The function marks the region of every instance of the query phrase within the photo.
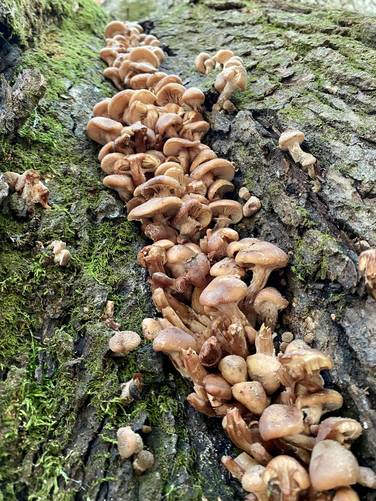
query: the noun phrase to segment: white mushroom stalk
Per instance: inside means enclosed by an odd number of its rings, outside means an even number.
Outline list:
[[[236,200],[223,198],[235,189],[232,183],[236,168],[231,161],[220,158],[201,140],[210,127],[204,116],[204,94],[197,88],[186,88],[179,77],[158,70],[165,56],[156,37],[145,33],[139,24],[113,21],[105,29],[106,47],[99,53],[109,67],[103,72],[120,91],[112,99],[104,99],[94,107],[94,116],[87,125],[87,135],[102,146],[98,157],[105,175],[104,185],[115,190],[126,206],[129,221],[139,221],[143,233],[152,241],[138,253],[138,263],[148,271],[154,304],[162,317],[145,319],[142,324],[143,338],[153,343],[154,350],[165,353],[182,376],[191,379],[193,390],[187,400],[195,409],[211,417],[221,417],[223,428],[233,443],[244,452],[236,458],[224,457],[222,463],[249,494],[246,499],[290,501],[304,499],[342,499],[343,495],[354,492],[350,486],[356,483],[372,488],[376,486],[375,476],[371,470],[359,465],[350,450],[351,442],[361,435],[362,426],[354,420],[333,417],[322,420],[326,413],[338,410],[344,401],[339,393],[325,388],[320,372],[333,368],[332,359],[285,333],[281,351],[276,353],[272,333],[278,325],[278,314],[290,305],[288,299],[268,283],[271,273],[287,267],[288,255],[275,244],[254,238],[240,239],[239,234],[228,226],[240,222],[244,215],[254,215],[262,203],[243,188],[239,197],[248,201],[245,208]],[[213,110],[234,108],[230,100],[233,91],[245,89],[246,70],[241,60],[229,50],[222,49],[213,56],[202,52],[196,59],[197,70],[205,74],[215,68],[222,69],[215,84],[221,96]],[[133,457],[133,468],[138,475],[154,466],[153,454],[143,449],[142,437],[127,425],[118,430],[118,452],[124,460]],[[140,337],[134,331],[119,331],[111,312],[106,317],[116,330],[108,345],[114,356],[125,356],[139,345]],[[142,390],[142,375],[138,374],[122,385],[122,399],[130,403]],[[370,290],[375,286],[374,254],[361,257],[360,268],[364,273]],[[310,161],[299,145],[300,137],[280,146],[288,149],[296,161]]]

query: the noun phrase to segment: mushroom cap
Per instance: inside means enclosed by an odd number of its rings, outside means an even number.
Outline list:
[[[156,54],[151,50],[145,47],[135,47],[129,52],[129,56],[128,56],[130,61],[139,62],[146,62],[155,67],[156,68],[159,66],[160,62]]]
[[[210,269],[210,276],[216,277],[226,275],[236,276],[240,277],[244,276],[245,272],[244,269],[238,266],[233,258],[226,257],[212,265]]]
[[[221,158],[216,158],[200,164],[190,173],[190,177],[194,179],[199,180],[208,174],[212,174],[213,176],[230,181],[233,179],[235,172],[235,168],[233,164],[229,161]]]
[[[194,148],[200,145],[200,141],[191,141],[186,139],[178,138],[169,138],[164,145],[163,150],[164,155],[168,157],[172,156],[174,157],[179,154],[180,151],[187,148]]]
[[[160,115],[156,123],[156,131],[163,136],[166,135],[166,131],[171,127],[177,127],[178,129],[182,126],[183,122],[183,118],[178,115],[174,113],[165,113]]]
[[[209,148],[210,147],[206,147],[200,150],[195,156],[191,163],[190,170],[191,172],[197,167],[201,164],[210,160],[217,158],[217,156],[214,151]]]
[[[214,60],[222,65],[229,59],[234,55],[233,51],[232,51],[228,49],[221,49],[217,51],[217,52],[213,57]]]
[[[322,421],[319,426],[316,438],[317,442],[327,439],[335,440],[345,446],[349,444],[360,436],[363,430],[361,424],[357,421],[351,418],[331,417]]]
[[[195,59],[195,66],[198,72],[205,74],[207,71],[207,69],[204,63],[205,63],[205,61],[212,59],[210,55],[211,54],[209,54],[205,52],[202,52],[198,54]],[[213,66],[214,68],[214,63]]]
[[[121,133],[123,129],[123,125],[121,123],[106,117],[101,117],[97,116],[89,120],[86,130],[88,137],[98,143],[103,145],[110,141],[115,140]]]
[[[178,83],[172,82],[163,86],[157,93],[157,101],[158,105],[163,106],[169,103],[174,103],[179,104],[183,95],[186,90],[184,86]]]
[[[111,102],[111,98],[105,98],[96,104],[93,108],[93,115],[96,116],[109,117],[108,112],[109,103]]]
[[[305,348],[303,344],[301,348],[297,347],[299,345],[299,340],[295,340],[289,344],[284,354],[279,357],[281,363],[288,371],[292,377],[299,377],[304,372],[311,375],[324,369],[330,369],[334,366],[331,358],[320,351],[309,347]]]
[[[130,108],[132,104],[136,102],[140,102],[146,105],[151,105],[155,104],[156,98],[154,94],[148,90],[146,89],[139,89],[141,90],[134,91],[129,101],[129,106]]]
[[[306,470],[300,465],[298,461],[291,457],[286,455],[279,455],[271,460],[266,467],[263,475],[263,479],[268,488],[269,491],[277,490],[281,495],[280,499],[298,499],[299,493],[306,490],[310,487],[310,479]]]
[[[338,409],[342,407],[343,403],[343,399],[342,395],[338,392],[334,390],[329,389],[325,389],[321,391],[311,394],[300,396],[296,399],[295,405],[300,409],[318,406],[322,407],[323,412],[330,412]]]
[[[134,194],[135,197],[141,196],[147,198],[154,194],[158,195],[162,191],[168,191],[171,196],[181,197],[184,191],[184,187],[181,186],[179,182],[172,177],[164,175],[160,175],[152,178],[148,180],[144,183],[136,187]]]
[[[132,89],[127,89],[122,91],[121,91],[116,94],[112,97],[108,106],[108,113],[110,118],[120,122],[124,121],[124,113],[127,109],[129,105],[129,102],[135,91]]]
[[[222,200],[218,200],[210,203],[209,206],[212,212],[214,218],[219,217],[228,217],[233,224],[240,222],[243,216],[242,211],[242,206],[237,201],[224,199]]]
[[[182,94],[181,102],[186,105],[194,109],[198,108],[199,107],[204,104],[205,99],[205,95],[199,88],[193,87],[190,88],[186,89],[183,95]]]
[[[126,354],[134,350],[138,347],[141,342],[141,338],[136,332],[130,331],[117,331],[109,340],[109,349],[115,353]]]
[[[290,406],[281,404],[272,404],[264,410],[259,421],[259,431],[262,438],[266,441],[287,436],[301,433],[304,429],[303,417],[304,417],[302,412],[294,406]]]
[[[285,309],[289,304],[287,300],[282,296],[278,290],[272,287],[266,287],[257,293],[253,303],[253,308],[258,315],[262,310],[263,306],[268,303],[275,306],[279,310]]]
[[[161,351],[167,353],[181,352],[181,350],[186,350],[190,348],[197,351],[197,346],[196,341],[191,335],[181,329],[175,327],[171,327],[160,331],[156,337],[153,342],[153,347],[154,351]]]
[[[245,283],[238,278],[231,276],[220,276],[213,279],[202,292],[200,296],[200,303],[205,306],[214,307],[225,304],[237,303],[245,297],[247,292],[247,287]]]
[[[227,193],[233,192],[235,188],[233,184],[231,182],[224,179],[218,179],[212,183],[208,189],[207,198],[211,201],[224,198]]]
[[[141,220],[145,218],[151,218],[157,215],[163,215],[166,217],[172,216],[176,214],[183,203],[178,197],[171,196],[167,197],[153,198],[131,210],[127,217],[129,221],[137,220]]]
[[[249,410],[256,415],[261,415],[266,407],[268,406],[269,400],[263,387],[261,383],[256,381],[246,381],[237,383],[232,386],[232,394],[234,398],[245,406]]]
[[[260,493],[260,496],[265,495],[266,491],[266,486],[263,477],[265,471],[265,467],[261,465],[257,464],[251,466],[247,468],[241,480],[241,484],[243,489],[247,492],[256,494]],[[262,499],[262,498],[257,496],[257,499]]]
[[[177,264],[182,264],[191,259],[198,253],[196,252],[186,245],[182,245],[178,244],[168,249],[167,254],[167,262],[172,265]]]
[[[137,433],[132,430],[130,426],[118,428],[117,435],[117,444],[119,453],[122,458],[126,459],[130,457],[134,454],[140,452],[143,448],[143,444],[142,437]]]
[[[125,190],[132,194],[134,188],[133,183],[131,179],[128,175],[118,174],[111,174],[103,178],[103,185],[109,188]]]
[[[164,77],[159,80],[155,85],[154,89],[154,93],[156,94],[166,85],[172,83],[176,83],[182,85],[182,81],[180,77],[176,75],[166,75],[165,73]]]
[[[125,32],[127,32],[127,28],[125,24],[123,22],[119,21],[112,21],[106,25],[104,33],[104,36],[107,40],[107,38],[111,38],[117,34],[119,33],[121,34]]]
[[[350,485],[357,483],[359,475],[359,465],[354,455],[348,450],[337,442],[332,440],[324,440],[317,443],[313,449],[309,466],[309,470],[312,486],[316,491],[324,491]]]
[[[239,250],[235,258],[236,262],[241,266],[248,267],[252,267],[256,265],[264,266],[270,268],[277,269],[285,267],[288,262],[288,257],[285,252],[275,245],[268,242],[252,239],[253,240],[246,249]]]
[[[143,449],[136,455],[132,465],[134,469],[136,474],[140,475],[141,474],[152,467],[154,464],[154,456],[151,452],[144,449]]]
[[[349,487],[343,487],[339,489],[337,489],[335,494],[333,498],[333,501],[360,501],[360,499],[358,495],[354,490]]]
[[[304,133],[298,130],[292,129],[288,129],[282,133],[279,139],[279,145],[280,149],[285,150],[289,149],[294,143],[302,143],[304,140]]]
[[[227,381],[224,378],[217,374],[208,374],[203,380],[204,387],[206,392],[215,397],[221,400],[231,400],[232,396],[231,387]]]
[[[243,357],[236,355],[228,355],[223,357],[218,366],[223,378],[232,385],[246,381],[248,376],[246,363]]]

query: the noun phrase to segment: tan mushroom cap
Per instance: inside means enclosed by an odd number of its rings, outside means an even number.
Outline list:
[[[195,66],[198,72],[205,74],[209,73],[210,70],[214,68],[215,64],[215,62],[208,53],[204,52],[201,52],[196,56],[195,61]],[[205,62],[209,62],[210,63],[205,65]]]
[[[109,117],[116,121],[123,122],[124,120],[124,113],[127,109],[129,105],[129,102],[135,91],[131,89],[127,89],[122,91],[121,91],[114,95],[111,99],[108,108]]]
[[[130,87],[135,90],[138,90],[147,88],[147,83],[149,76],[153,74],[154,73],[140,73],[142,74],[137,74],[132,77],[129,82]]]
[[[154,195],[158,196],[162,192],[168,192],[170,196],[174,196],[179,197],[184,193],[184,187],[180,185],[178,181],[177,181],[172,177],[164,175],[160,175],[152,178],[148,180],[144,183],[136,187],[134,194],[135,197],[141,196],[147,198]]]
[[[174,82],[170,82],[163,86],[157,93],[157,101],[158,105],[163,106],[169,104],[167,103],[172,103],[179,104],[184,93],[186,89],[183,85]]]
[[[156,337],[153,342],[153,347],[154,351],[161,351],[165,353],[169,353],[180,352],[183,350],[187,350],[190,348],[197,351],[197,344],[195,339],[189,334],[181,329],[175,327],[171,327],[165,329],[158,333]]]
[[[282,133],[279,139],[279,145],[280,149],[284,150],[288,150],[293,144],[298,143],[300,143],[299,144],[303,142],[305,137],[303,133],[301,131],[293,129],[288,129]]]
[[[205,391],[211,395],[219,399],[224,400],[231,400],[232,396],[231,387],[227,381],[224,378],[217,374],[209,374],[203,380]]]
[[[289,500],[294,500],[298,499],[300,493],[309,489],[311,483],[307,471],[302,467],[298,461],[291,457],[286,455],[279,455],[271,460],[266,467],[263,475],[263,479],[269,490],[273,492],[278,490],[280,493],[280,499]]]
[[[305,419],[308,424],[317,424],[324,413],[335,411],[343,406],[343,398],[341,394],[335,390],[325,389],[321,391],[311,394],[300,396],[296,399],[295,404],[298,409],[304,410],[306,417]]]
[[[242,211],[242,206],[237,201],[231,200],[223,199],[225,200],[218,200],[210,203],[209,207],[211,210],[214,218],[219,217],[225,217],[230,219],[233,224],[240,222],[243,216]]]
[[[101,117],[97,116],[89,120],[86,130],[88,137],[98,143],[102,145],[114,140],[120,135],[123,129],[123,125],[121,123],[106,117]]]
[[[143,449],[143,441],[141,436],[133,431],[130,426],[118,428],[117,435],[117,444],[119,453],[122,458],[126,459],[139,452]]]
[[[177,75],[166,75],[165,73],[164,77],[159,80],[155,85],[154,89],[154,93],[156,94],[166,85],[172,83],[176,83],[182,85],[182,81],[180,77]]]
[[[240,278],[245,275],[245,270],[237,265],[234,259],[226,257],[211,266],[210,273],[211,276],[216,277],[227,275],[236,276]]]
[[[269,400],[263,387],[261,383],[256,381],[246,381],[237,383],[232,386],[232,394],[235,399],[242,404],[255,415],[261,415],[266,407],[269,405]]]
[[[125,32],[127,32],[127,27],[123,22],[119,21],[110,21],[112,22],[108,23],[106,27],[104,33],[104,37],[107,38],[105,39],[114,37],[117,34],[121,34]]]
[[[291,435],[302,433],[304,429],[303,414],[299,409],[294,406],[291,406],[279,404],[272,404],[264,410],[259,421],[259,429],[261,437],[266,441]]]
[[[199,88],[193,87],[190,88],[186,89],[184,93],[181,98],[181,103],[185,104],[186,105],[195,110],[199,109],[203,104],[205,100],[205,95]]]
[[[207,198],[211,201],[224,198],[228,193],[233,192],[235,188],[233,184],[231,182],[224,179],[218,179],[212,183],[208,189]]]
[[[232,51],[228,49],[221,49],[217,51],[217,52],[213,57],[214,60],[222,65],[227,61],[234,55],[233,51]]]
[[[166,157],[174,157],[179,154],[180,151],[187,148],[196,148],[200,145],[200,141],[191,141],[186,139],[176,138],[170,138],[165,143],[163,148],[163,152]]]
[[[339,489],[337,489],[335,494],[333,498],[333,501],[360,501],[360,499],[358,495],[354,490],[349,487],[343,487]]]
[[[170,136],[178,136],[178,131],[181,127],[183,123],[183,118],[178,115],[174,113],[162,113],[159,117],[156,123],[156,131],[163,136],[167,135]],[[172,135],[171,131],[175,132]]]
[[[141,342],[141,338],[136,332],[130,331],[118,331],[109,339],[109,346],[110,350],[114,352],[114,353],[125,354],[134,350],[138,347]]]
[[[261,312],[262,308],[265,303],[270,303],[276,307],[279,310],[283,309],[287,307],[289,303],[281,294],[278,290],[272,287],[266,287],[259,292],[256,296],[254,301],[253,306],[256,312],[257,313]]]
[[[322,421],[319,426],[316,438],[317,442],[327,439],[334,440],[345,446],[349,445],[360,436],[363,430],[361,424],[357,421],[351,418],[331,417]]]
[[[205,147],[198,152],[194,158],[191,163],[190,170],[191,172],[197,167],[201,164],[210,160],[217,158],[217,156],[214,151],[209,148],[210,147]]]
[[[200,303],[205,306],[213,307],[224,304],[237,303],[245,297],[247,290],[246,284],[241,280],[232,276],[220,276],[213,279],[200,295]]]
[[[135,47],[129,52],[129,56],[128,56],[130,61],[139,62],[146,62],[155,67],[156,68],[159,66],[160,62],[156,54],[151,50],[145,47]]]
[[[140,102],[147,105],[151,105],[155,104],[156,100],[156,98],[154,94],[148,90],[146,89],[141,89],[136,91],[135,90],[129,100],[129,107],[131,107],[133,103]]]
[[[259,265],[276,269],[282,268],[286,266],[288,262],[288,256],[284,251],[275,245],[268,242],[262,241],[255,239],[250,239],[248,248],[240,250],[239,251],[236,256],[236,261],[240,266],[251,267],[255,265]]]
[[[172,196],[170,197],[153,198],[131,210],[127,217],[129,221],[137,220],[141,220],[145,218],[152,218],[156,216],[162,216],[169,217],[174,215],[177,213],[183,202],[177,197]]]
[[[299,348],[300,340],[295,340],[289,344],[284,354],[280,358],[280,362],[288,371],[292,378],[299,378],[306,373],[306,374],[311,375],[325,369],[330,369],[333,367],[333,363],[330,357],[318,350],[310,348],[308,345],[302,344],[301,348]]]
[[[112,174],[107,176],[103,180],[103,185],[109,188],[116,190],[124,201],[128,201],[130,196],[133,194],[134,186],[132,180],[129,176],[120,174]]]
[[[246,363],[243,357],[236,355],[228,355],[223,357],[218,366],[223,378],[232,385],[246,381],[248,376]]]
[[[93,108],[93,114],[94,116],[109,117],[109,112],[108,107],[109,109],[109,103],[111,102],[111,98],[106,98],[96,104]]]
[[[230,181],[232,180],[235,174],[235,168],[233,164],[229,161],[221,158],[216,158],[200,164],[195,169],[191,170],[190,176],[194,179],[198,180],[202,179],[205,175],[211,174],[216,177]]]
[[[348,450],[337,442],[332,440],[324,440],[317,443],[313,449],[309,467],[309,472],[313,489],[319,491],[323,491],[351,485],[357,483],[359,475],[359,465],[354,455]]]

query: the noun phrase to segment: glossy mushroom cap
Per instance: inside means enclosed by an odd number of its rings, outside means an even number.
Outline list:
[[[112,141],[118,137],[121,133],[123,126],[121,123],[111,119],[112,118],[100,117],[98,116],[93,118],[88,122],[86,130],[88,137],[98,143],[103,145],[110,141]]]
[[[319,426],[316,438],[317,442],[327,439],[334,440],[346,447],[350,447],[351,443],[359,437],[363,431],[360,423],[353,419],[338,417],[331,417],[322,421]]]
[[[165,353],[181,352],[182,350],[186,350],[190,348],[197,351],[197,346],[196,341],[191,335],[181,329],[175,327],[171,327],[161,331],[156,337],[153,342],[153,347],[154,351],[161,351]]]
[[[222,375],[225,380],[232,385],[239,383],[245,382],[247,379],[247,366],[245,361],[243,357],[236,355],[228,355],[223,357],[219,363],[218,367]]]
[[[172,197],[153,198],[131,210],[127,217],[129,221],[137,220],[141,220],[145,218],[152,218],[158,215],[161,216],[169,217],[177,213],[182,204],[181,199],[171,196]]]
[[[237,383],[232,386],[232,394],[235,399],[242,404],[255,415],[261,415],[265,409],[269,404],[269,400],[263,387],[262,384],[256,381],[248,381],[244,382]]]

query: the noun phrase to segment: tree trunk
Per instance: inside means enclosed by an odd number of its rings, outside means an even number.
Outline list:
[[[32,167],[42,174],[50,191],[51,209],[38,209],[30,216],[18,196],[0,189],[0,326],[2,335],[0,398],[0,490],[4,499],[103,500],[230,500],[244,498],[238,483],[231,481],[220,466],[220,457],[234,450],[222,431],[220,421],[196,414],[185,402],[189,387],[162,356],[155,354],[147,342],[137,351],[120,360],[110,357],[107,346],[111,332],[101,319],[107,299],[116,301],[116,319],[123,329],[140,330],[141,319],[155,315],[144,272],[136,263],[137,252],[145,243],[136,224],[127,223],[122,202],[101,185],[96,147],[85,137],[84,129],[94,104],[115,91],[102,79],[98,52],[106,15],[89,0],[63,3],[65,11],[57,11],[53,1],[42,3],[39,19],[49,20],[32,26],[34,15],[7,17],[0,9],[0,23],[7,40],[2,53],[7,55],[3,84],[6,99],[1,113],[8,132],[0,138],[1,170],[21,172]],[[325,375],[327,386],[337,388],[345,398],[344,414],[360,420],[366,430],[354,449],[361,464],[374,467],[376,447],[375,416],[376,316],[375,301],[367,296],[357,271],[357,255],[365,242],[376,247],[376,130],[375,109],[376,87],[376,21],[348,13],[323,11],[284,3],[272,3],[211,0],[178,4],[156,14],[146,27],[161,40],[168,55],[162,70],[181,75],[185,84],[206,89],[209,110],[216,97],[212,87],[215,76],[195,74],[193,61],[198,52],[229,48],[245,59],[249,77],[248,90],[235,96],[236,114],[207,113],[213,129],[206,140],[218,154],[235,162],[239,168],[237,183],[246,186],[262,200],[262,211],[238,225],[242,236],[255,236],[276,243],[291,255],[287,272],[272,274],[271,281],[289,298],[290,306],[282,318],[277,332],[292,331],[299,339],[309,334],[317,347],[332,355],[336,369]],[[143,439],[156,458],[155,468],[138,478],[133,475],[130,461],[120,461],[115,442],[117,428],[130,423],[138,431],[145,422],[153,428]],[[278,148],[279,133],[288,127],[297,127],[307,135],[302,148],[319,158],[315,180]],[[37,107],[32,109],[43,93],[44,85],[35,72],[36,91],[19,100],[16,117],[12,103],[24,70],[31,68],[43,74],[47,88]],[[119,400],[120,385],[137,372],[142,372],[146,384],[141,399],[125,407]],[[66,269],[54,266],[47,245],[56,238],[65,241],[74,258]],[[22,47],[22,63],[12,66]],[[373,495],[362,490],[361,499],[374,499]],[[12,111],[12,122],[5,120]]]

